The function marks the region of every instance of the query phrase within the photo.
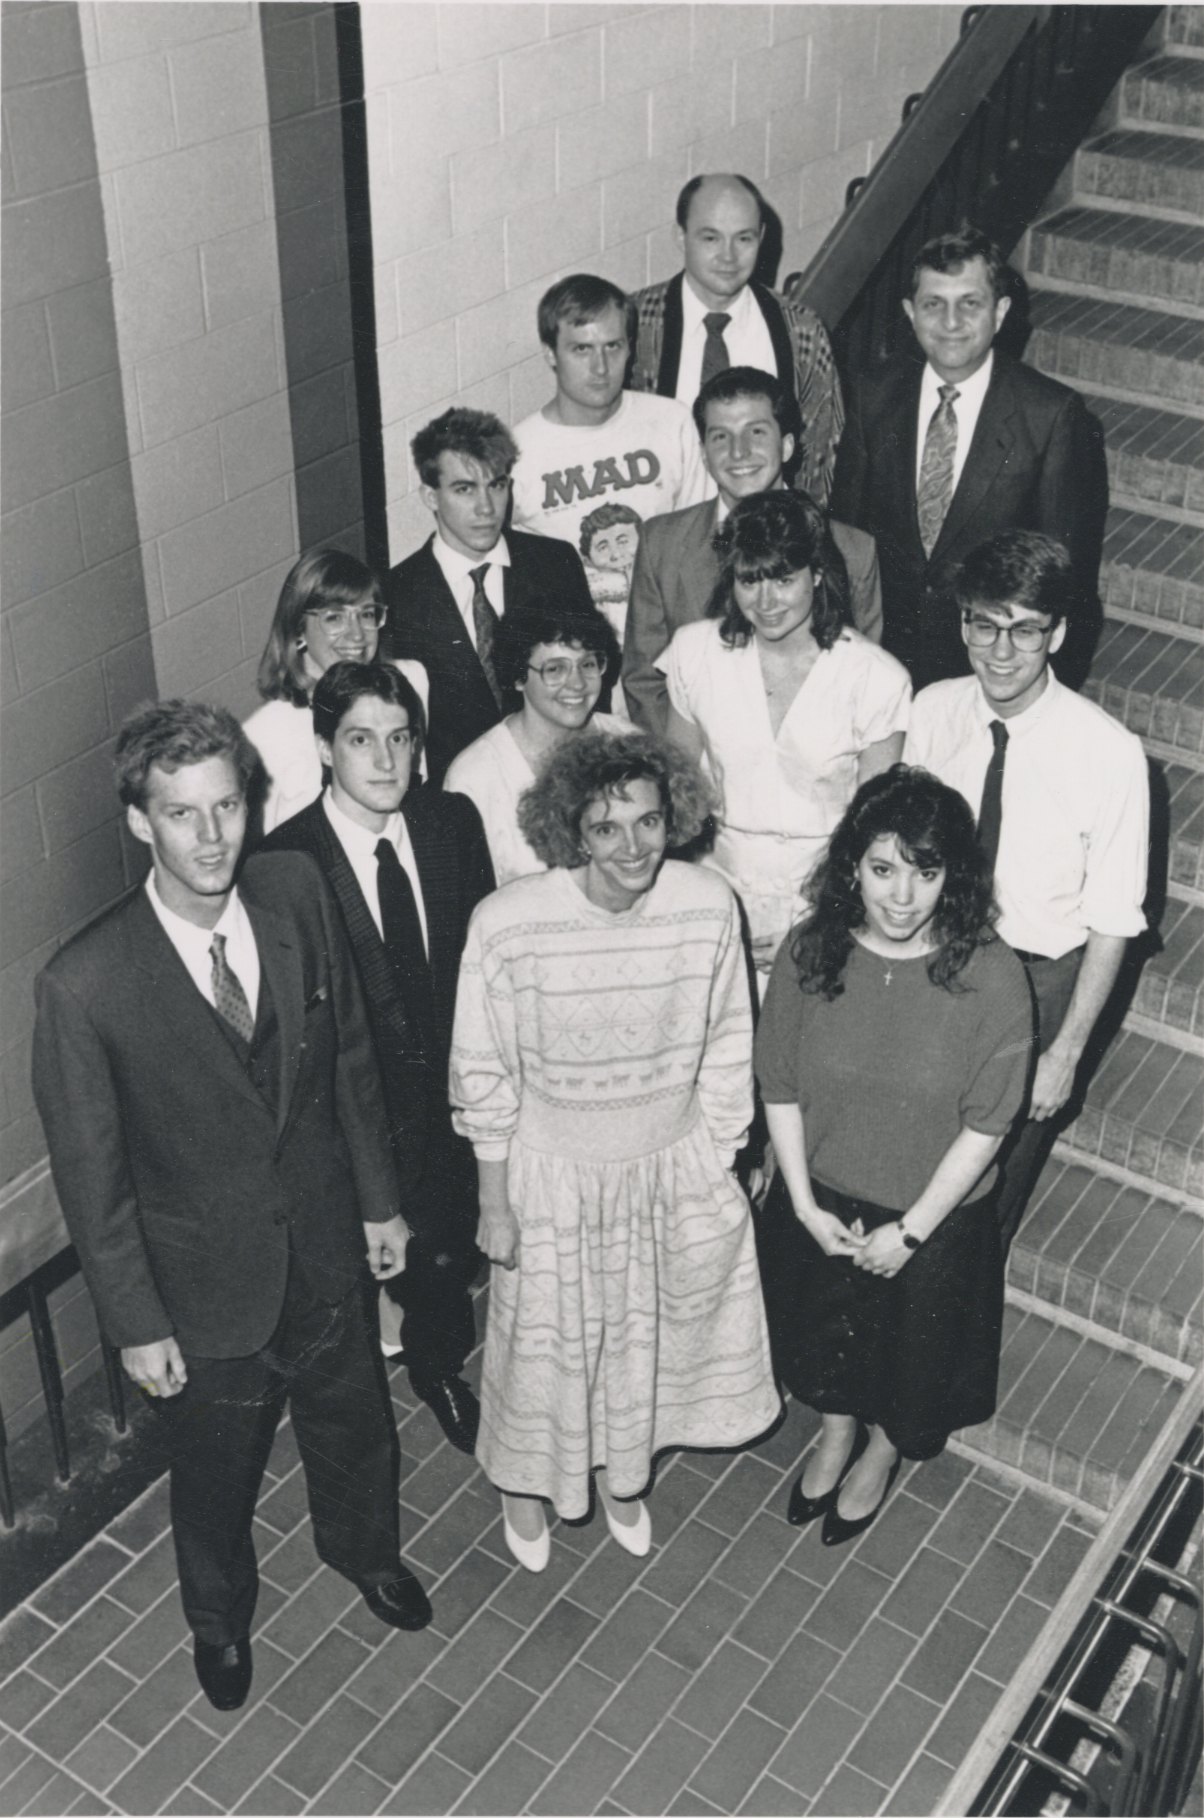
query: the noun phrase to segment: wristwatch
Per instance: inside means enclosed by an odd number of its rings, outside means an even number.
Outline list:
[[[901,1236],[901,1240],[908,1251],[917,1251],[921,1246],[922,1240],[910,1232],[901,1218],[897,1221]]]

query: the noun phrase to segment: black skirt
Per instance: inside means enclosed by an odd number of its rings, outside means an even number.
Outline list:
[[[855,1416],[868,1425],[879,1425],[904,1457],[920,1460],[939,1455],[952,1431],[988,1420],[995,1411],[1004,1293],[1004,1269],[992,1195],[955,1209],[892,1279],[861,1271],[847,1258],[827,1257],[796,1216],[780,1172],[774,1180],[756,1224],[775,1370],[794,1396],[819,1412]],[[855,1199],[814,1181],[816,1202],[850,1226],[858,1216],[866,1232],[900,1217],[900,1212]]]

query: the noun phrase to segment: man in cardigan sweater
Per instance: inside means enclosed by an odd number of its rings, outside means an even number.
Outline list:
[[[844,415],[839,381],[826,329],[814,311],[784,298],[753,278],[764,233],[764,204],[757,187],[741,175],[696,176],[687,183],[678,197],[676,236],[685,268],[671,279],[635,293],[639,330],[630,387],[672,397],[691,407],[704,381],[727,366],[750,366],[775,374],[793,395],[799,415],[794,428],[805,454],[794,483],[826,508]]]

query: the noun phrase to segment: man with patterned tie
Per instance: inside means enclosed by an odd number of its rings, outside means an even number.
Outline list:
[[[813,310],[772,290],[753,277],[765,235],[765,203],[755,184],[740,174],[696,175],[685,184],[677,198],[675,235],[684,269],[671,279],[644,288],[634,298],[639,321],[631,386],[693,405],[703,383],[727,367],[749,366],[776,376],[793,403],[790,427],[803,454],[793,482],[826,508],[844,415],[840,384],[826,328]]]
[[[915,696],[903,759],[924,767],[961,792],[978,817],[980,843],[994,876],[1000,931],[1028,969],[1037,1009],[1039,1054],[1026,1116],[1000,1157],[1004,1181],[997,1209],[1005,1249],[1019,1225],[1033,1182],[1054,1141],[1055,1119],[1072,1094],[1078,1062],[1116,982],[1128,941],[1143,930],[1149,819],[1148,769],[1140,740],[1098,707],[1065,688],[1050,668],[1050,657],[1064,646],[1080,587],[1065,545],[1037,532],[1003,532],[967,555],[952,582],[958,627],[973,675],[936,683]]]
[[[584,570],[576,549],[553,533],[538,536],[504,528],[511,499],[511,472],[519,453],[508,428],[492,413],[454,406],[420,430],[410,443],[423,501],[435,516],[435,532],[421,548],[390,570],[384,585],[389,612],[381,643],[382,656],[422,661],[430,682],[430,706],[426,752],[429,781],[437,788],[454,756],[502,719],[510,703],[504,703],[491,665],[491,642],[496,623],[511,605],[547,599],[593,607]]]
[[[318,800],[272,832],[263,850],[306,852],[316,861],[339,905],[357,965],[381,1067],[388,1123],[409,1237],[403,1272],[385,1281],[380,1340],[387,1355],[405,1355],[412,1390],[431,1407],[451,1444],[471,1454],[479,1420],[479,1403],[460,1373],[475,1341],[471,1287],[482,1260],[475,1241],[478,1212],[476,1163],[470,1143],[453,1132],[448,1096],[450,1043],[460,959],[472,910],[494,887],[494,875],[478,811],[467,797],[411,784],[422,748],[424,717],[418,692],[394,665],[340,662],[328,669],[315,688],[312,705],[316,741],[329,783]]]
[[[219,1710],[240,1707],[252,1681],[250,1634],[258,1583],[252,1529],[255,1502],[281,1410],[290,1401],[319,1557],[359,1588],[373,1613],[393,1627],[421,1629],[432,1616],[425,1592],[399,1560],[397,1433],[382,1371],[369,1340],[363,1305],[364,1260],[382,1281],[401,1268],[406,1238],[371,1032],[339,913],[315,866],[301,855],[252,856],[234,882],[247,822],[246,788],[258,762],[236,719],[221,708],[174,699],[135,712],[117,738],[116,774],[132,837],[151,848],[149,878],[62,948],[36,981],[33,1081],[57,1194],[107,1341],[120,1347],[124,1368],[159,1408],[172,1449],[171,1506],[180,1588],[202,1690]]]
[[[950,604],[949,578],[957,563],[975,546],[1007,528],[1041,531],[1066,543],[1079,581],[1083,610],[1060,667],[1072,685],[1081,681],[1098,617],[1095,601],[1108,492],[1101,430],[1076,392],[1013,360],[993,343],[1009,311],[1002,254],[985,236],[968,227],[930,240],[920,249],[913,269],[911,295],[902,302],[923,361],[911,350],[862,377],[850,395],[848,419],[838,454],[832,514],[876,537],[882,574],[884,618],[883,645],[908,666],[917,691],[934,681],[966,673],[968,663]]]

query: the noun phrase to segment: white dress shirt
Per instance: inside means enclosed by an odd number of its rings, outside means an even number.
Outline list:
[[[704,318],[707,313],[726,313],[732,318],[722,333],[731,366],[750,366],[776,376],[777,367],[771,335],[763,314],[749,286],[745,285],[734,299],[724,304],[722,311],[714,311],[698,298],[687,275],[682,284],[682,341],[675,397],[691,407],[701,387],[701,375],[707,336]]]
[[[195,984],[210,1007],[216,1009],[212,979],[213,961],[211,947],[215,935],[223,935],[226,941],[225,955],[228,966],[242,987],[253,1020],[257,1013],[261,969],[257,947],[249,919],[236,890],[232,890],[221,916],[212,929],[206,929],[181,917],[164,904],[156,889],[153,868],[146,880],[146,892],[152,909]]]
[[[352,821],[335,803],[328,787],[322,797],[324,811],[354,873],[379,933],[385,938],[379,899],[377,845],[382,838],[388,840],[397,852],[399,860],[411,883],[424,943],[429,959],[429,937],[423,894],[412,842],[403,816],[399,810],[390,816],[382,833],[375,833]]]
[[[1146,926],[1142,907],[1146,886],[1149,810],[1147,764],[1140,740],[1101,709],[1065,688],[1049,670],[1046,688],[1031,707],[1006,721],[1008,736],[1003,775],[1001,828],[995,875],[1001,934],[1013,947],[1055,959],[1084,944],[1090,932],[1130,938]],[[923,766],[962,794],[977,818],[993,744],[989,728],[996,715],[975,676],[939,682],[921,691],[913,703],[903,761]]]
[[[952,407],[957,421],[957,438],[953,463],[953,491],[959,483],[988,387],[993,367],[993,350],[978,370],[967,379],[956,386],[959,394]],[[917,432],[915,471],[917,491],[926,436],[932,417],[940,405],[939,389],[946,384],[929,363],[925,365],[921,386]]]
[[[510,566],[510,556],[505,537],[501,537],[487,556],[467,556],[455,550],[445,541],[437,527],[433,541],[432,552],[448,584],[475,651],[477,642],[473,612],[474,582],[470,572],[488,562],[488,570],[483,580],[486,597],[500,619],[504,615],[505,607],[503,570]]]

